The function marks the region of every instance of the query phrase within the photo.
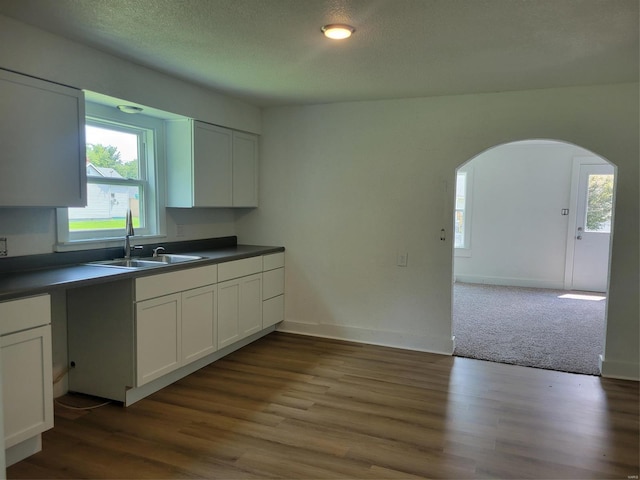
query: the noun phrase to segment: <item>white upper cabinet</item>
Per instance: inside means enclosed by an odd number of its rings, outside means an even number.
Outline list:
[[[256,135],[239,132],[194,120],[167,121],[167,207],[257,207],[258,151],[258,139]]]
[[[0,69],[0,207],[13,206],[48,207],[86,206],[86,178],[84,124],[84,96],[83,91]]]

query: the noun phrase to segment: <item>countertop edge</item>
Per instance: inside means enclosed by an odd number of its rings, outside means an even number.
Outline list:
[[[285,252],[285,247],[281,246],[238,245],[214,250],[202,250],[182,253],[200,256],[204,258],[187,262],[142,269],[127,269],[85,264],[74,264],[38,270],[33,270],[0,275],[0,302],[49,293],[70,288],[77,288],[110,282],[133,279],[162,273],[188,269],[281,252]]]

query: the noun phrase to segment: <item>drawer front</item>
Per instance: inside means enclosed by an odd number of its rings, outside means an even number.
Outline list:
[[[281,268],[285,266],[284,259],[284,251],[279,253],[266,255],[263,256],[263,271],[266,271],[278,268]]]
[[[235,278],[251,275],[262,271],[262,256],[258,256],[219,264],[218,267],[218,281],[221,282]]]
[[[217,274],[217,265],[210,265],[206,266],[188,269],[145,277],[135,279],[135,300],[138,301],[157,297],[208,285],[217,283],[218,279]]]
[[[280,295],[284,294],[284,268],[280,268],[268,271],[263,273],[263,300],[264,300]]]
[[[38,296],[8,301],[0,303],[0,335],[4,335],[44,325],[51,324],[51,316],[50,295],[41,295]]]
[[[263,328],[265,328],[273,325],[284,320],[284,295],[281,295],[270,299],[263,302]]]

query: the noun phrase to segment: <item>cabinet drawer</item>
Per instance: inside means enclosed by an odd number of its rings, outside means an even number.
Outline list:
[[[284,268],[280,268],[268,271],[263,273],[263,300],[264,300],[280,295],[284,294]]]
[[[263,302],[263,328],[265,328],[273,325],[284,320],[284,295],[280,295]]]
[[[262,256],[258,256],[219,264],[218,267],[218,281],[221,282],[235,278],[251,275],[262,271]]]
[[[266,271],[278,268],[284,267],[284,251],[279,253],[266,255],[263,256],[263,271]]]
[[[138,301],[170,294],[203,286],[217,283],[217,265],[211,265],[207,266],[194,268],[139,278],[135,279],[135,300]]]
[[[0,303],[0,335],[4,335],[44,325],[51,324],[50,299],[49,295],[42,295],[40,296],[32,297],[9,301]]]

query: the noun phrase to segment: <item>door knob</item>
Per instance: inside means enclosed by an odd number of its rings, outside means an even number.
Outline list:
[[[578,240],[582,240],[582,235],[579,235],[575,238]]]

